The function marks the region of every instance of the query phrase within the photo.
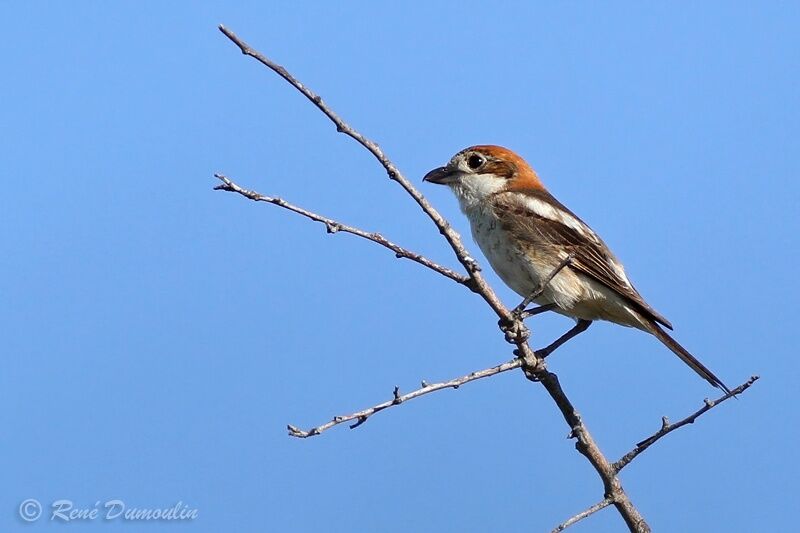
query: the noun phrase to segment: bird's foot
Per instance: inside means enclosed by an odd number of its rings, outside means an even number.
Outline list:
[[[517,345],[527,341],[530,336],[530,332],[523,322],[521,318],[512,315],[512,319],[500,319],[498,325],[505,335],[505,340],[511,344]]]

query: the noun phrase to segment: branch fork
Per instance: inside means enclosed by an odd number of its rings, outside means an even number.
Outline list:
[[[528,343],[530,333],[523,319],[553,308],[547,305],[528,310],[524,309],[544,292],[549,282],[572,261],[570,256],[565,257],[535,291],[512,310],[507,309],[484,278],[479,264],[467,251],[460,236],[388,158],[379,146],[343,121],[319,96],[298,80],[283,67],[252,48],[229,29],[220,25],[219,30],[245,54],[272,70],[309,100],[335,125],[336,131],[350,137],[371,153],[382,166],[390,179],[399,185],[431,221],[447,242],[466,275],[444,266],[389,240],[381,234],[362,230],[294,205],[280,198],[267,196],[241,187],[222,174],[214,174],[222,182],[214,189],[235,193],[253,201],[269,203],[323,224],[328,234],[347,233],[375,243],[394,252],[395,257],[408,259],[464,286],[481,297],[499,318],[499,325],[509,343],[515,345],[515,358],[504,363],[443,382],[429,383],[423,380],[420,388],[404,394],[396,386],[389,400],[350,414],[335,416],[327,423],[305,430],[292,425],[287,426],[290,437],[305,438],[316,436],[340,424],[351,422],[350,428],[355,429],[379,412],[433,392],[450,388],[456,389],[465,384],[520,367],[529,380],[541,383],[560,411],[570,430],[570,438],[576,439],[575,447],[594,468],[604,485],[604,499],[560,524],[553,531],[558,532],[607,507],[614,506],[630,531],[642,533],[651,531],[646,522],[625,492],[618,477],[619,472],[644,451],[669,433],[695,421],[698,417],[730,398],[747,390],[758,379],[757,375],[719,399],[705,402],[704,407],[673,425],[664,416],[661,429],[641,442],[631,451],[614,463],[609,462],[601,451],[578,413],[560,386],[557,375],[547,369],[544,358],[569,338],[570,332],[542,350],[534,351]],[[572,329],[588,327],[589,322],[584,321]]]

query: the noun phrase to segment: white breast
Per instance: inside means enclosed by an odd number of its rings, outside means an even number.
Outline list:
[[[537,269],[532,269],[527,257],[510,239],[508,233],[503,230],[498,220],[491,211],[476,207],[465,211],[471,225],[471,230],[473,238],[480,248],[494,270],[504,282],[513,290],[525,298],[538,286],[539,280]]]
[[[508,232],[503,229],[500,222],[491,210],[477,207],[464,211],[470,221],[473,237],[494,270],[506,285],[522,297],[526,297],[539,287],[542,280],[546,279],[562,258],[553,257],[547,250],[539,250],[532,248],[523,249]],[[599,318],[593,310],[584,310],[585,304],[597,298],[605,299],[606,295],[598,291],[602,288],[591,280],[569,269],[564,269],[548,284],[540,297],[534,301],[540,305],[554,303],[561,309],[557,310],[569,316],[591,319]]]
[[[555,255],[554,247],[532,242],[519,243],[511,233],[505,231],[486,198],[501,189],[501,183],[485,176],[474,176],[451,186],[458,199],[462,210],[470,221],[472,236],[501,280],[523,298],[531,295],[550,274],[563,258]],[[639,315],[614,291],[573,269],[565,268],[558,273],[535,302],[540,305],[555,303],[557,307],[555,311],[571,317],[592,320],[602,319],[646,330]],[[543,202],[533,200],[523,205],[538,215],[566,225],[582,233],[585,237],[597,239],[593,232],[568,213],[564,213]],[[621,267],[615,261],[613,265],[623,279],[627,279]]]

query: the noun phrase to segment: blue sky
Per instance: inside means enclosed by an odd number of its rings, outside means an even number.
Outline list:
[[[354,432],[342,427],[308,441],[287,438],[285,424],[309,426],[388,398],[395,384],[403,390],[489,366],[511,358],[488,307],[463,288],[358,239],[335,234],[272,206],[213,191],[215,171],[225,172],[240,183],[389,237],[448,265],[456,265],[433,227],[365,151],[335,131],[320,113],[272,73],[245,57],[215,29],[221,22],[297,75],[362,132],[379,142],[407,176],[415,180],[465,146],[482,143],[506,144],[529,160],[553,193],[594,227],[614,249],[645,298],[675,324],[675,336],[732,387],[757,372],[763,379],[745,395],[663,441],[623,471],[623,484],[650,524],[660,532],[790,530],[800,467],[791,446],[800,436],[796,411],[799,367],[792,326],[797,302],[800,42],[796,4],[716,2],[667,6],[503,3],[186,3],[76,3],[4,4],[0,139],[5,188],[0,198],[0,323],[3,446],[0,531],[68,529],[43,518],[28,525],[16,515],[20,501],[71,499],[78,508],[117,498],[134,507],[170,507],[180,500],[199,511],[193,522],[133,524],[137,531],[546,531],[603,496],[597,475],[566,439],[567,428],[545,392],[514,372],[419,400],[375,417]],[[716,393],[649,335],[600,323],[553,355],[550,364],[609,458],[616,458],[658,427],[661,416],[683,417]],[[468,240],[468,226],[447,189],[420,184],[427,196]],[[531,321],[535,345],[544,345],[571,324],[561,316],[542,316]],[[618,514],[606,509],[573,531],[620,531]],[[131,524],[95,521],[72,530],[131,531]],[[518,298],[488,274],[509,306]]]

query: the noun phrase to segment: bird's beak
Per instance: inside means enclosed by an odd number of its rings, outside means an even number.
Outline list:
[[[436,184],[448,184],[453,183],[458,180],[459,176],[458,170],[450,167],[439,167],[429,172],[424,176],[423,181],[425,181]]]

